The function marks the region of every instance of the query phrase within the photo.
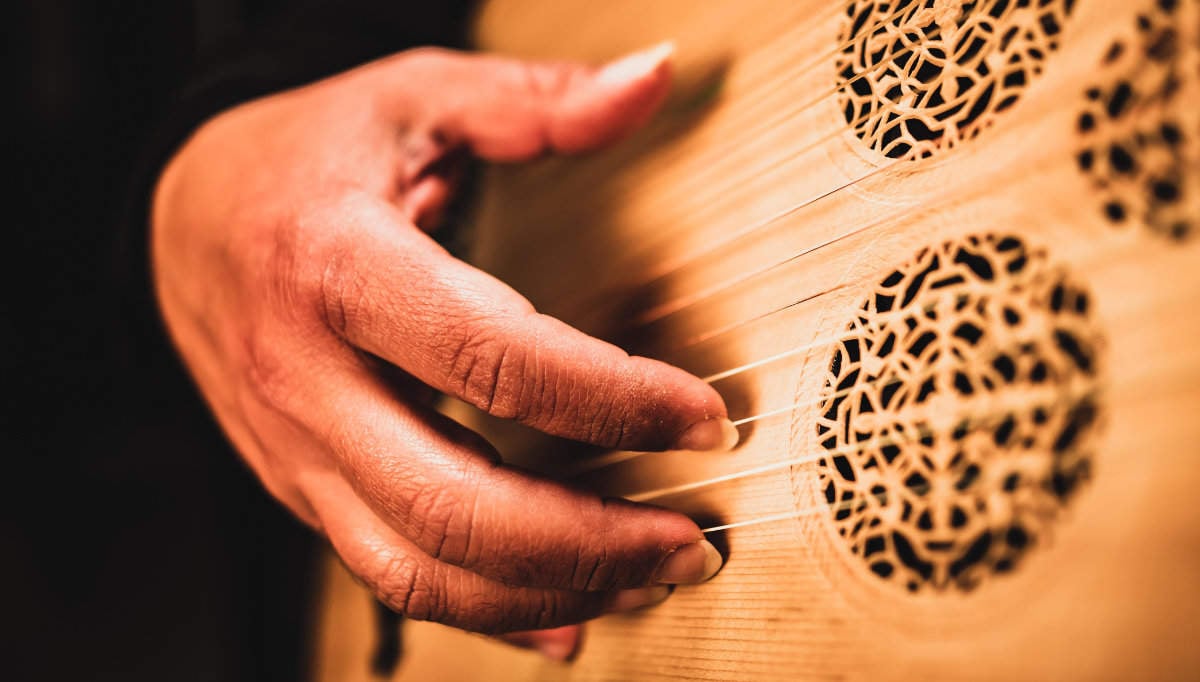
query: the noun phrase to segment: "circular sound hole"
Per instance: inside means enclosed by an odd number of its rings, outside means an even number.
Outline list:
[[[1200,173],[1196,173],[1196,138],[1200,133],[1194,102],[1189,100],[1198,76],[1194,66],[1200,56],[1200,10],[1195,3],[1186,4],[1175,0],[1158,0],[1137,16],[1133,37],[1111,42],[1099,68],[1109,77],[1085,90],[1085,104],[1077,119],[1077,131],[1082,142],[1077,154],[1078,166],[1100,193],[1100,214],[1116,228],[1136,223],[1171,241],[1185,241],[1194,235],[1200,210]]]
[[[1086,290],[1017,237],[989,235],[969,237],[924,250],[881,281],[835,344],[818,410],[816,434],[824,455],[818,464],[820,491],[832,511],[835,528],[850,550],[880,579],[909,591],[971,590],[991,575],[1010,571],[1047,533],[1050,525],[1092,472],[1092,445],[1099,420],[1100,337],[1091,320],[1092,301]]]
[[[838,42],[844,46],[837,58],[839,104],[852,131],[873,150],[892,158],[923,158],[976,136],[995,116],[1014,105],[1031,79],[1040,74],[1045,60],[1057,47],[1060,34],[1075,0],[1041,0],[1033,3],[1016,0],[853,0],[849,5]]]

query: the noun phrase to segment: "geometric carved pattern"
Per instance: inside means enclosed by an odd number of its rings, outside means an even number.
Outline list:
[[[1136,18],[1136,32],[1131,38],[1112,42],[1102,61],[1103,84],[1092,86],[1085,91],[1085,107],[1076,120],[1083,143],[1076,157],[1080,168],[1101,194],[1101,214],[1116,227],[1139,223],[1154,234],[1178,241],[1187,240],[1200,226],[1200,93],[1200,0],[1158,0]]]
[[[892,159],[922,159],[974,137],[1017,101],[1030,81],[1042,72],[1044,62],[1056,48],[1064,25],[1075,3],[1071,0],[851,0],[838,42],[845,46],[837,56],[838,98],[847,123],[868,147]]]
[[[986,234],[960,239],[925,249],[881,281],[834,344],[815,429],[825,457],[818,462],[819,486],[846,547],[882,580],[907,591],[970,590],[991,575],[1012,570],[1029,550],[1045,540],[1055,519],[1090,475],[1100,416],[1101,337],[1093,322],[1091,297],[1068,273],[1017,237]]]

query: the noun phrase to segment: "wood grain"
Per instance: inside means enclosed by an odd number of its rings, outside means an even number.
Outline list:
[[[778,356],[782,358],[715,383],[737,418],[779,411],[742,427],[743,442],[733,454],[673,453],[633,456],[590,471],[577,460],[548,459],[541,438],[451,405],[449,412],[483,430],[512,459],[609,494],[632,495],[730,475],[730,481],[653,499],[715,525],[795,512],[794,518],[733,528],[717,538],[730,557],[721,574],[705,585],[681,588],[660,608],[590,623],[582,655],[572,664],[555,664],[480,637],[429,624],[407,623],[400,679],[421,680],[1194,679],[1200,676],[1200,511],[1193,503],[1200,485],[1200,325],[1200,238],[1166,238],[1138,214],[1117,225],[1105,217],[1106,193],[1081,166],[1079,155],[1091,140],[1079,126],[1089,87],[1113,85],[1121,74],[1105,60],[1116,41],[1136,53],[1139,14],[1151,14],[1154,2],[1078,1],[1053,50],[1013,104],[977,135],[926,160],[895,160],[871,150],[850,131],[836,93],[841,7],[814,1],[682,2],[494,0],[480,14],[476,38],[483,49],[529,57],[598,61],[666,38],[677,42],[677,87],[661,116],[637,136],[604,153],[490,170],[476,228],[474,262],[517,287],[543,311],[704,376]],[[931,588],[910,592],[878,578],[840,535],[821,491],[819,420],[833,345],[882,280],[925,249],[986,234],[1015,236],[1087,290],[1101,365],[1094,378],[1102,418],[1090,432],[1091,474],[1041,528],[1036,543],[1010,572],[983,572],[973,589]],[[318,635],[318,680],[364,680],[374,636],[368,598],[331,558]],[[1184,216],[1198,222],[1197,3],[1188,2],[1177,16],[1184,106],[1146,103],[1107,132],[1117,139],[1174,115],[1191,137],[1177,158]],[[976,403],[948,401],[938,409],[955,414]]]

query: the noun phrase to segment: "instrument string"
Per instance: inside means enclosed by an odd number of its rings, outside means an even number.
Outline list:
[[[914,436],[902,438],[877,435],[868,440],[858,441],[842,448],[829,448],[785,460],[738,471],[708,479],[625,495],[631,501],[644,502],[705,488],[722,483],[790,467],[819,461],[830,457],[853,454],[863,449],[906,445],[918,442],[929,434],[926,429],[917,428]],[[957,429],[976,429],[986,426],[1000,423],[1020,410],[1051,409],[1078,404],[1087,400],[1098,400],[1103,392],[1099,388],[1091,387],[1084,390],[1063,390],[1045,389],[1040,392],[1055,396],[1050,400],[1036,401],[1011,399],[999,408],[973,415],[964,410],[954,415],[948,421],[953,423]],[[817,404],[834,398],[830,396],[812,402]],[[995,402],[997,398],[991,397],[989,401]]]
[[[1055,397],[1050,400],[1034,401],[1013,399],[1001,408],[971,415],[964,411],[956,415],[952,421],[957,429],[971,430],[1002,422],[1019,411],[1043,409],[1069,408],[1088,400],[1098,402],[1108,395],[1119,395],[1125,399],[1141,394],[1142,384],[1153,385],[1155,394],[1164,399],[1181,388],[1194,393],[1197,389],[1194,379],[1197,367],[1191,366],[1184,368],[1173,366],[1164,368],[1160,367],[1128,376],[1121,381],[1079,389],[1056,391],[1047,388],[1043,393],[1052,393]],[[623,495],[627,499],[637,502],[648,502],[705,489],[721,484],[807,464],[817,463],[828,458],[854,454],[862,450],[904,445],[919,442],[932,432],[915,425],[910,436],[902,438],[878,435],[843,447],[826,449],[710,478]]]
[[[629,252],[628,259],[633,260],[650,257],[659,246],[677,240],[680,233],[691,228],[681,220],[677,212],[649,210],[659,203],[674,206],[685,203],[684,197],[692,197],[706,193],[718,197],[695,209],[687,223],[693,222],[707,214],[718,211],[723,205],[740,198],[730,190],[749,183],[786,164],[795,160],[844,134],[844,128],[837,128],[796,151],[786,153],[782,159],[773,159],[765,164],[754,166],[735,176],[733,180],[720,183],[706,182],[702,176],[692,184],[687,182],[670,184],[682,196],[672,199],[667,192],[656,192],[643,182],[638,191],[653,198],[646,206],[652,215],[661,216],[652,220],[645,231],[658,236],[657,240],[640,243],[637,249]],[[780,119],[785,122],[836,93],[839,88],[835,86],[787,112]],[[655,279],[678,266],[677,260],[667,260],[648,273]],[[859,177],[851,178],[847,184],[853,184],[895,165],[899,161],[891,161]],[[713,165],[690,162],[677,165],[679,169],[704,168],[717,174],[721,169]],[[740,230],[712,247],[725,246],[744,233]],[[850,129],[868,119],[869,113],[846,124]],[[847,81],[847,86],[871,74],[870,70]],[[810,203],[827,195],[828,191],[801,203],[796,208]],[[756,131],[756,135],[764,135],[771,131]],[[565,203],[562,208],[570,208]],[[724,158],[733,156],[728,153]]]
[[[740,176],[738,181],[715,189],[706,185],[705,189],[719,197],[702,206],[690,221],[681,221],[678,216],[661,212],[662,217],[649,223],[643,233],[657,234],[659,238],[641,244],[626,254],[627,262],[611,268],[609,272],[626,272],[632,261],[654,261],[646,273],[648,278],[633,287],[645,286],[686,265],[690,256],[654,260],[655,252],[663,245],[676,240],[681,232],[690,229],[689,224],[703,215],[716,211],[723,205],[738,198],[729,191],[738,184],[756,179],[843,134],[843,129],[836,129],[800,151],[751,169]],[[822,192],[764,221],[769,224],[785,214],[792,214],[845,188],[884,172],[904,160],[893,160],[836,187]],[[610,286],[600,285],[601,292],[588,294],[586,298],[565,304],[565,311],[594,309],[598,301],[610,299],[614,294],[631,290],[629,285],[618,284]],[[710,245],[704,253],[725,247],[753,232],[753,228],[743,228]],[[834,94],[843,86],[835,86],[808,101],[782,118],[788,119]],[[845,82],[846,86],[888,65],[885,63],[859,74]],[[857,119],[848,124],[851,128],[861,122]],[[700,193],[695,188],[688,192],[693,195]],[[867,121],[869,113],[860,118]],[[554,220],[546,220],[545,224],[552,224]]]
[[[812,400],[797,402],[733,420],[734,425],[738,427],[750,423],[790,413],[797,409],[812,408],[831,400],[848,397],[866,388],[880,390],[902,383],[902,379],[893,374],[878,377]],[[639,451],[614,451],[578,462],[563,473],[564,477],[570,479],[612,467],[624,462],[658,453]],[[817,340],[793,351],[788,351],[703,379],[713,383],[741,371],[806,352],[834,346],[842,340],[845,331],[838,335]],[[917,309],[882,314],[870,321],[872,325],[888,322],[892,319],[934,310],[942,303],[940,299]],[[971,294],[955,295],[955,302],[966,300]],[[1118,257],[1122,255],[1118,250],[1106,253],[1110,257]],[[1093,264],[1103,264],[1107,259],[1092,259]],[[1121,320],[1132,313],[1115,316]],[[1146,311],[1142,310],[1135,313],[1142,316]]]
[[[836,335],[823,338],[728,369],[709,374],[702,379],[711,384],[798,355],[836,344],[845,333],[841,332]],[[794,308],[802,304],[815,301],[831,291],[827,290],[794,302],[753,318],[706,333],[702,333],[693,338],[691,344],[686,343],[671,349],[678,351],[742,327]],[[648,454],[642,452],[616,451],[583,461],[571,468],[567,475],[573,477],[606,468]],[[791,405],[770,409],[757,414],[739,418],[733,422],[739,426],[790,412],[810,405],[806,403],[796,403]],[[822,247],[835,242],[848,235],[842,235],[786,258],[783,263],[794,261],[800,257],[817,251]],[[874,324],[886,323],[893,315],[902,316],[919,312],[914,310],[880,314],[873,319]],[[886,219],[851,231],[860,232],[884,225],[889,221]],[[1101,260],[1092,257],[1090,265],[1103,264],[1108,258]],[[936,301],[923,307],[920,312],[928,312],[931,306],[938,305]],[[930,208],[927,204],[920,208],[929,212],[941,207]],[[779,267],[777,262],[764,270],[768,270]],[[1063,157],[1060,162],[1065,163],[1071,160]],[[1118,256],[1121,254],[1109,252],[1108,256]],[[979,190],[970,196],[983,193]],[[960,294],[959,300],[968,295]],[[834,393],[830,398],[838,397]]]
[[[713,144],[712,158],[701,157],[679,162],[671,169],[674,173],[696,171],[680,182],[670,177],[659,176],[638,185],[638,191],[647,193],[651,198],[645,207],[652,210],[659,205],[675,206],[698,194],[701,189],[715,188],[724,194],[755,179],[761,174],[763,167],[740,163],[739,154],[745,156],[746,141],[767,139],[770,134],[788,125],[795,125],[797,116],[824,102],[842,88],[870,75],[870,70],[847,80],[844,84],[832,87],[796,104],[780,108],[769,117],[735,136],[725,138],[721,144]],[[837,128],[829,135],[820,138],[798,150],[785,152],[785,157],[773,159],[767,163],[777,166],[795,159],[801,154],[842,134],[845,129]],[[867,114],[846,124],[849,129],[869,119]],[[729,174],[727,167],[737,168],[737,174]],[[656,192],[656,185],[666,186],[666,190]]]
[[[715,299],[719,295],[729,290],[815,255],[833,245],[902,220],[913,220],[919,215],[935,213],[956,202],[964,202],[987,193],[983,187],[993,190],[998,178],[991,182],[977,184],[964,195],[956,191],[952,200],[914,204],[909,211],[893,214],[834,236],[760,268],[715,285],[695,294],[686,294],[672,301],[647,309],[646,313],[634,317],[634,324],[618,329],[619,336],[632,335],[683,310]],[[721,327],[697,332],[678,343],[658,350],[659,359],[667,359],[672,354],[703,343],[794,308],[798,305],[813,302],[852,285],[844,282],[746,319],[731,322]],[[1064,154],[1055,159],[1055,155],[1047,154],[1032,161],[1050,167],[1072,163],[1073,159]],[[771,223],[786,217],[786,213],[770,218]],[[758,224],[757,229],[767,228],[770,224]],[[1023,173],[1013,173],[1019,177],[1024,177]]]
[[[889,225],[898,221],[911,221],[924,214],[933,214],[955,203],[962,203],[989,193],[1001,179],[993,177],[993,182],[976,184],[965,192],[944,193],[941,201],[928,201],[913,205],[906,211],[892,214],[834,236],[754,270],[739,274],[730,279],[700,290],[681,295],[669,301],[655,305],[633,316],[631,325],[621,328],[621,333],[628,334],[650,326],[683,310],[715,299],[717,295],[792,264],[845,240]],[[770,228],[811,203],[806,202],[755,225],[749,232]],[[1031,161],[1052,167],[1073,162],[1071,158],[1061,155],[1056,162],[1054,155],[1047,154]],[[724,329],[698,333],[695,340],[669,350],[675,350],[699,343],[718,333],[725,333]],[[647,286],[678,273],[682,267],[651,280]],[[687,267],[696,266],[709,252],[683,264]],[[824,198],[847,187],[843,186],[819,198]],[[1027,175],[1027,171],[1012,174],[1021,179]],[[892,164],[887,164],[871,174],[890,168]],[[784,310],[791,306],[785,306],[773,312]],[[757,321],[757,317],[746,322]],[[719,251],[714,255],[724,255]]]
[[[856,322],[862,326],[877,327],[912,316],[936,312],[939,306],[951,305],[955,306],[970,300],[984,291],[982,286],[967,286],[966,290],[952,295],[948,292],[941,292],[933,295],[931,301],[918,307],[902,308],[887,312],[877,313],[868,318],[863,318],[867,313],[861,310],[856,311],[859,318]],[[833,335],[822,337],[802,345],[728,369],[702,377],[702,381],[713,384],[772,363],[810,351],[833,347],[845,338],[848,330],[843,330]]]
[[[802,259],[846,240],[869,232],[910,216],[903,214],[887,217],[850,230],[809,247],[765,267],[708,289],[705,294],[688,301],[676,309],[645,322],[621,329],[621,334],[630,334],[646,328],[686,308],[713,300],[721,293],[781,268],[799,263]],[[849,282],[843,282],[826,288],[754,316],[731,322],[723,326],[694,333],[677,344],[661,349],[660,354],[666,356],[698,345],[793,309],[801,305],[814,302],[853,285]],[[921,210],[928,210],[930,205],[926,204]]]
[[[1054,403],[1026,402],[1016,405],[1014,409],[999,410],[975,419],[973,426],[979,426],[988,418],[1004,418],[1018,410],[1068,406],[1086,399],[1100,400],[1106,396],[1118,395],[1122,398],[1142,400],[1147,392],[1142,384],[1153,387],[1151,394],[1161,400],[1175,402],[1174,393],[1183,390],[1195,396],[1200,387],[1196,381],[1200,368],[1194,363],[1182,367],[1162,365],[1130,375],[1123,380],[1081,391],[1063,391]],[[704,489],[724,483],[816,462],[843,454],[852,454],[862,449],[884,447],[889,444],[900,445],[917,441],[924,435],[919,429],[914,429],[916,437],[900,440],[888,436],[876,437],[856,443],[851,447],[830,449],[698,481],[636,493],[625,497],[633,501],[645,502]],[[886,496],[907,493],[922,495],[932,489],[930,484],[904,487],[900,490],[875,493],[860,491],[857,498],[836,503],[820,503],[791,510],[702,528],[704,534],[786,520],[823,513],[835,514],[866,503],[865,498],[873,498],[886,503]]]
[[[668,355],[709,341],[732,332],[817,300],[848,287],[849,283],[842,283],[819,291],[746,319],[734,321],[726,325],[692,335],[684,339],[680,344],[669,347],[663,351]]]
[[[789,256],[785,259],[761,269],[687,295],[649,309],[634,317],[635,329],[652,324],[687,307],[712,299],[721,292],[789,263],[798,262],[801,258],[819,251],[825,246],[842,240],[854,234],[887,224],[896,217],[891,218],[861,227]],[[720,476],[661,489],[644,491],[627,496],[631,501],[647,501],[698,490],[730,481],[817,462],[839,454],[838,450],[831,449]],[[650,271],[651,279],[634,286],[644,287],[716,254],[751,232],[776,224],[788,215],[798,215],[803,209],[836,192],[890,168],[895,163],[890,163],[822,195],[807,200],[749,229],[738,230],[734,236],[719,243],[713,243],[698,256],[689,256],[666,263],[667,271]],[[799,509],[702,528],[705,534],[737,528],[780,521],[823,512],[832,513],[866,503],[865,496],[884,502],[888,493],[863,494],[857,499],[844,501],[836,504],[818,504]],[[711,384],[763,366],[819,348],[825,343],[834,344],[841,340],[844,332],[836,338],[828,337],[791,350],[778,353],[732,368],[711,374],[703,379]],[[749,169],[728,181],[724,191],[747,184],[766,172],[792,162],[845,131],[839,130],[797,151],[788,153],[783,159]],[[740,327],[785,311],[843,288],[848,285],[839,285],[798,300],[784,306],[741,322],[701,333],[685,341],[683,348],[702,343]],[[835,399],[874,384],[886,386],[902,382],[894,377],[887,384],[879,384],[883,378],[838,391],[814,401],[789,405],[739,419],[734,424],[741,425],[776,415],[785,414],[801,407]],[[673,191],[654,195],[657,204],[675,196],[694,194],[689,188],[702,185],[702,180],[718,175],[724,167],[713,164],[702,167],[701,172],[688,177],[688,181],[670,185]],[[837,87],[795,110],[789,109],[778,116],[779,122],[754,128],[743,137],[750,139],[783,125],[791,118],[837,91]],[[1033,402],[1024,402],[1019,406],[987,414],[968,416],[965,421],[977,427],[986,423],[988,418],[1003,417],[1013,414],[1016,409],[1027,410],[1046,405]],[[1094,388],[1084,392],[1056,391],[1059,397],[1051,406],[1108,393],[1109,387]],[[883,447],[889,441],[897,445],[914,442],[914,438],[898,441],[884,435],[855,443],[849,452],[857,452],[864,448]],[[729,201],[727,195],[702,207],[697,215],[702,216],[716,210]],[[672,237],[681,230],[659,232],[651,229],[650,234]],[[915,487],[906,487],[900,492],[909,491],[918,494],[924,491]],[[788,76],[784,74],[767,79],[768,84]],[[653,249],[645,249],[633,255],[650,255]],[[624,272],[627,268],[615,267],[613,272]],[[685,152],[672,149],[681,159]],[[737,148],[732,141],[723,148]],[[647,453],[615,453],[639,456]],[[658,242],[667,243],[667,237],[662,237]],[[912,315],[912,311],[903,311],[902,315]],[[684,164],[685,170],[694,166]],[[710,153],[719,159],[724,156]],[[739,144],[742,138],[734,138]],[[926,492],[930,486],[922,486]]]
[[[701,529],[702,533],[706,534],[744,527],[792,519],[826,512],[836,514],[842,511],[852,511],[855,506],[865,506],[868,498],[876,501],[882,504],[886,504],[889,493],[885,492],[873,493],[868,491],[861,493],[855,498],[835,503],[829,503],[800,507],[791,511],[763,516],[745,520],[712,526]],[[920,495],[929,491],[930,485],[919,485],[904,488],[909,492]]]
[[[922,485],[905,485],[901,491],[884,491],[880,492],[858,491],[856,497],[835,503],[820,503],[798,507],[788,512],[776,513],[702,528],[701,532],[705,534],[729,530],[744,527],[770,523],[823,513],[836,514],[843,511],[851,511],[856,507],[864,507],[869,499],[886,505],[889,496],[895,497],[907,493],[923,496],[933,488],[929,483]]]
[[[722,136],[716,141],[708,141],[706,135],[694,136],[690,143],[700,148],[703,154],[686,164],[676,163],[692,150],[687,147],[676,147],[659,156],[656,162],[668,167],[685,168],[701,168],[711,175],[730,159],[732,153],[741,149],[746,139],[758,139],[821,100],[820,96],[811,102],[785,107],[769,107],[765,98],[757,98],[750,107],[739,110],[737,118],[726,122],[731,127],[739,131],[738,136]],[[776,92],[781,83],[805,77],[813,72],[830,58],[855,44],[856,39],[840,43],[793,68],[768,70],[770,75],[749,80],[744,87],[747,95],[756,91]],[[795,31],[787,31],[761,47],[758,51],[770,55],[780,55],[775,60],[788,62],[792,51],[773,47],[774,42],[794,37]],[[593,175],[605,173],[605,169],[593,164],[584,171],[575,173],[571,179],[581,187],[592,186],[596,181]],[[872,33],[904,12],[905,8],[901,7],[861,30],[863,34]],[[850,8],[848,3],[812,19],[800,33],[825,20],[831,15]],[[540,193],[540,183],[536,177],[530,179],[530,186],[526,191]],[[656,129],[657,137],[672,134],[673,129]],[[737,125],[743,119],[753,121],[748,126]],[[703,178],[691,178],[693,184],[698,184]],[[692,192],[679,192],[680,187],[674,186],[677,192],[688,195]],[[645,141],[650,145],[655,141],[653,137]],[[765,115],[759,108],[767,108]],[[713,184],[704,182],[705,187]]]
[[[780,407],[767,410],[757,414],[733,420],[734,427],[789,413],[798,409],[815,407],[827,402],[849,397],[866,389],[875,389],[880,390],[904,383],[904,378],[896,377],[893,372],[890,379],[882,376],[875,379],[865,381],[811,400],[796,402]],[[621,462],[659,453],[640,451],[617,451],[589,459],[572,469],[567,477],[570,478],[608,468]]]
[[[878,168],[861,178],[856,179],[827,193],[809,200],[789,209],[782,214],[767,220],[765,225],[770,225],[781,219],[784,215],[795,214],[804,208],[827,196],[844,188],[849,185],[863,180],[876,173],[882,172],[890,168],[895,162]],[[790,351],[747,364],[741,367],[710,375],[711,381],[715,381],[732,376],[737,373],[758,366],[797,354],[802,351]],[[817,251],[823,246],[841,240],[849,234],[838,236],[822,245],[814,247],[788,257],[785,261],[771,265],[760,271],[738,279],[721,286],[722,289],[730,285],[735,285],[744,280],[780,266],[784,263],[795,261],[801,257]],[[706,533],[781,519],[794,517],[799,514],[794,511],[783,514],[779,514],[761,518],[742,521],[703,529]],[[766,314],[755,317],[737,325],[748,324],[760,320],[769,315],[781,312],[807,301],[814,300],[818,297],[837,290],[842,287],[836,287],[800,300]],[[660,278],[694,263],[696,259],[668,264],[675,268],[665,273],[652,274],[655,278],[638,286],[644,286]],[[797,404],[770,411],[766,413],[745,418],[737,423],[747,423],[755,419],[761,419],[774,414],[785,413],[797,407]],[[739,238],[750,232],[763,227],[764,223],[759,223],[757,228],[749,230],[739,230],[737,235],[702,253],[703,256],[716,251],[718,246],[727,246],[732,243],[734,239]],[[720,335],[732,329],[721,328],[706,334],[702,334],[686,345],[693,345],[710,339],[714,336]],[[656,321],[662,318],[654,316],[657,309],[653,309],[636,320],[644,324]],[[764,171],[756,168],[737,179],[737,183],[729,186],[735,186],[744,182],[747,178],[752,179]],[[720,481],[713,480],[686,485],[692,486],[689,490],[733,479],[726,476]],[[695,293],[690,296],[693,300],[686,305],[707,299],[711,292],[707,291]],[[797,466],[797,461],[790,461],[766,465],[775,469],[787,466]],[[835,131],[835,133],[811,145],[799,154],[820,144],[842,133],[842,131]],[[662,491],[648,491],[629,497],[634,500],[649,499],[654,499],[654,497],[644,497],[650,493],[660,492]],[[768,170],[793,160],[800,155],[793,154],[780,163],[769,165],[765,168]],[[823,94],[815,101],[810,103],[798,111],[817,103],[822,99],[830,94],[835,94],[838,88],[834,88],[828,92]],[[737,477],[742,477],[762,472],[763,466],[740,473]],[[826,451],[818,456],[809,454],[808,458],[817,457],[817,460],[809,459],[809,461],[817,461],[821,458],[837,454],[830,451]],[[807,513],[830,508],[830,505],[825,505],[809,509]],[[781,117],[785,119],[795,115],[792,111]],[[855,232],[865,231],[869,227],[857,228]],[[880,221],[873,226],[886,223],[888,221]],[[880,439],[870,441],[871,444],[877,443]],[[835,396],[827,396],[824,400],[830,399]],[[618,272],[624,268],[613,268]],[[665,314],[669,314],[675,310],[668,310]],[[1010,410],[1004,414],[1012,414]]]
[[[797,214],[799,210],[832,193],[828,192],[818,197],[803,202],[755,224],[728,234],[728,238],[706,243],[706,248],[697,255],[685,254],[675,258],[660,259],[645,270],[646,278],[635,284],[624,283],[588,289],[594,293],[584,293],[585,299],[566,303],[564,311],[594,310],[602,307],[603,301],[617,295],[649,286],[707,257],[718,255],[736,241],[791,214]],[[878,168],[862,177],[854,179],[834,191],[867,179],[877,173],[885,171],[901,161],[897,160]],[[757,168],[746,176],[751,179],[772,170],[773,166],[769,165],[765,168]],[[676,233],[669,230],[646,230],[654,234],[667,234],[661,241],[665,241]],[[723,198],[702,207],[701,212],[711,211],[727,198]],[[813,144],[819,145],[841,134],[842,130],[837,130]],[[632,256],[652,256],[653,248],[645,248]],[[820,100],[839,89],[836,87],[816,99]],[[781,119],[789,118],[793,113],[790,109]],[[856,125],[866,118],[861,117],[849,125]],[[855,76],[859,78],[872,72],[868,71]],[[793,157],[787,157],[780,163],[787,163]],[[665,306],[663,312],[670,312],[670,306]],[[628,268],[614,268],[624,273]],[[678,226],[677,217],[671,220]],[[900,51],[898,57],[906,52]],[[560,311],[559,316],[567,314]]]
[[[882,175],[903,161],[895,160],[881,165],[832,187],[824,189],[814,195],[760,220],[724,233],[721,239],[706,244],[700,252],[681,256],[660,258],[645,270],[645,279],[635,284],[621,283],[602,284],[573,301],[563,304],[559,317],[602,308],[605,301],[627,297],[629,293],[649,287],[688,266],[726,250],[734,243],[789,217],[796,217],[806,208],[830,197],[857,183]],[[677,215],[651,219],[643,233],[662,233],[662,239],[648,244],[643,243],[635,250],[627,253],[626,259],[633,262],[650,258],[656,247],[674,240],[690,225],[701,221],[705,215],[718,212],[724,204],[738,199],[726,192],[734,187],[768,175],[782,166],[795,161],[841,135],[843,131],[835,130],[781,158],[752,168],[738,180],[725,187],[708,188],[709,192],[719,197],[699,207],[689,216],[688,225],[678,225]],[[628,271],[628,265],[611,268],[616,272]]]
[[[914,437],[899,438],[888,436],[874,436],[869,440],[859,441],[843,448],[832,448],[806,454],[789,459],[702,480],[625,495],[626,499],[637,502],[646,502],[706,488],[723,483],[792,467],[816,462],[841,455],[850,455],[864,449],[906,445],[916,443],[928,434],[918,430]],[[1064,395],[1049,402],[1034,403],[1023,403],[1018,406],[1007,406],[975,417],[956,415],[954,421],[959,428],[972,429],[1003,421],[1018,410],[1030,410],[1038,408],[1052,408],[1075,404],[1083,400],[1099,397],[1100,393],[1096,388],[1085,391],[1063,391]]]
[[[735,427],[740,427],[746,424],[789,413],[797,409],[817,406],[825,402],[847,397],[866,388],[877,388],[882,389],[903,383],[903,379],[895,378],[885,382],[882,376],[878,379],[864,382],[848,388],[839,390],[816,399],[798,402],[732,421]],[[640,451],[616,451],[587,460],[572,468],[566,477],[571,478],[608,468],[622,462],[659,453]]]

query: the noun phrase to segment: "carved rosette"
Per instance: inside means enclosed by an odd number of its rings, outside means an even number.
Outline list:
[[[831,510],[834,526],[849,551],[880,579],[907,591],[968,591],[992,575],[1013,570],[1027,552],[1042,542],[1064,507],[1091,475],[1093,450],[1101,412],[1100,389],[1103,342],[1091,315],[1093,303],[1088,291],[1041,251],[1012,236],[986,234],[947,242],[923,251],[880,281],[833,347],[814,430],[823,456],[818,465],[819,492]]]
[[[857,137],[872,150],[893,159],[924,158],[971,139],[993,123],[995,118],[1016,103],[1032,79],[1041,74],[1045,61],[1058,46],[1059,37],[1074,5],[1074,0],[853,0],[848,6],[838,42],[843,46],[837,57],[838,97],[845,119]]]
[[[1155,0],[1136,16],[1132,34],[1112,40],[1099,66],[1101,77],[1084,91],[1084,104],[1076,123],[1081,145],[1076,156],[1078,166],[1099,193],[1099,212],[1113,227],[1142,226],[1152,234],[1174,241],[1185,241],[1195,234],[1200,216],[1200,83],[1200,0]]]

